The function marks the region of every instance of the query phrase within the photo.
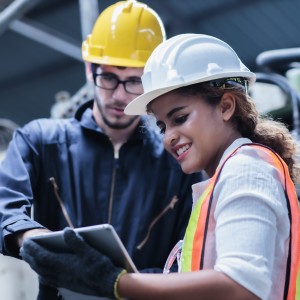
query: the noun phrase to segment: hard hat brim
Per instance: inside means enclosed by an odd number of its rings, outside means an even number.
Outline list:
[[[182,82],[178,84],[174,85],[168,86],[147,92],[139,96],[129,103],[124,109],[124,113],[128,115],[147,115],[147,105],[152,101],[158,97],[178,88],[198,83],[205,82],[217,79],[233,77],[240,77],[247,78],[250,86],[255,82],[256,77],[255,73],[244,71],[242,72],[228,72],[227,74],[223,73],[221,78],[219,74],[213,75],[209,77],[195,79],[195,80],[187,82]]]

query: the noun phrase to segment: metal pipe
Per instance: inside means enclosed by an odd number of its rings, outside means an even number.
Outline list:
[[[85,40],[92,30],[95,22],[97,20],[99,12],[98,0],[91,0],[87,1],[85,0],[79,0],[80,15],[82,39]]]
[[[16,19],[21,17],[32,7],[38,2],[41,0],[15,0],[0,13],[0,35],[4,33],[8,28],[11,22]]]
[[[87,36],[91,33],[94,26],[94,24],[98,17],[99,13],[98,0],[88,0],[90,1],[83,0],[79,0],[79,4],[80,16],[81,26],[82,40],[86,40]],[[92,89],[93,85],[88,78],[86,73],[86,83],[87,89]]]
[[[13,20],[9,26],[10,29],[28,38],[38,42],[46,46],[64,54],[82,62],[81,51],[80,47],[69,41],[67,41],[67,38],[62,38],[58,37],[58,34],[54,34],[52,30],[44,26],[41,28],[42,26],[35,22],[35,23],[27,21]]]

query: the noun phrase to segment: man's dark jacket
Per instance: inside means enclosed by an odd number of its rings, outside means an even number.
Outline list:
[[[62,200],[73,225],[79,227],[111,222],[117,231],[138,269],[161,269],[170,251],[177,241],[182,238],[187,224],[192,205],[191,185],[200,180],[200,174],[189,176],[183,174],[178,164],[163,148],[161,137],[142,122],[130,139],[121,147],[118,159],[114,154],[113,146],[108,136],[103,133],[92,117],[92,101],[86,103],[79,108],[74,118],[61,120],[43,119],[33,121],[16,131],[0,170],[0,216],[1,230],[0,251],[6,255],[19,256],[5,244],[5,237],[18,231],[45,227],[53,231],[62,229],[68,225],[57,198]],[[48,289],[46,295],[41,290],[39,299],[54,299]],[[34,220],[30,217],[32,204],[34,204]]]

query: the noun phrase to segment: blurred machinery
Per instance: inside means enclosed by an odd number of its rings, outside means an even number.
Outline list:
[[[271,50],[263,52],[257,56],[256,62],[262,73],[257,73],[257,82],[250,91],[251,96],[254,98],[260,113],[269,115],[275,119],[284,122],[292,132],[295,138],[300,141],[300,116],[299,112],[300,90],[300,48],[290,48],[286,49]]]
[[[80,61],[82,61],[81,56],[81,48],[48,31],[44,28],[40,28],[21,18],[22,16],[41,0],[0,0],[0,34],[9,28],[10,29],[24,36]],[[36,299],[38,291],[38,281],[37,274],[23,261],[0,254],[0,277],[1,299],[10,300],[29,300]],[[87,82],[76,94],[71,97],[69,93],[64,91],[57,93],[55,101],[51,109],[50,115],[54,118],[63,118],[72,116],[75,110],[80,104],[89,99],[91,90]],[[80,11],[82,36],[85,38],[87,34],[91,32],[94,22],[98,16],[98,0],[78,0]],[[8,120],[0,119],[2,135],[1,138],[0,161],[5,154],[6,147],[12,135],[12,131],[5,130],[8,126],[13,130],[18,126]]]
[[[276,120],[284,122],[290,130],[294,138],[298,142],[300,150],[300,115],[299,111],[300,99],[300,48],[289,48],[287,49],[281,49],[262,52],[261,54],[257,56],[256,62],[262,72],[257,74],[257,80],[250,92],[250,94],[256,103],[258,109],[261,114],[270,116]],[[300,199],[300,186],[296,184],[296,189],[299,201]],[[299,150],[297,158],[298,163],[300,164],[300,152]]]
[[[39,27],[37,23],[33,23],[26,19],[22,19],[22,16],[40,2],[42,0],[2,0],[0,3],[0,35],[8,29],[12,30],[26,37],[73,58],[82,62],[81,52],[81,48],[56,33],[45,27]],[[85,101],[90,99],[91,95],[91,87],[88,82],[72,96],[63,91],[56,93],[55,100],[50,112],[50,116],[54,118],[62,117],[63,118],[72,116],[77,107]],[[80,15],[81,32],[83,40],[91,32],[95,21],[99,15],[98,0],[78,0]]]

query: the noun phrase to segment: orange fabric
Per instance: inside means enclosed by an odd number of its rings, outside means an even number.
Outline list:
[[[226,158],[223,164],[219,167],[214,175],[211,179],[201,198],[203,198],[199,207],[192,212],[188,228],[186,234],[193,236],[193,239],[188,239],[188,245],[184,245],[182,255],[185,261],[189,261],[189,255],[191,255],[191,262],[190,267],[184,267],[185,271],[197,271],[201,269],[205,252],[205,241],[209,219],[213,212],[210,212],[210,208],[212,201],[212,194],[219,175],[226,161],[236,153],[239,148],[237,148]],[[284,186],[287,196],[287,203],[290,207],[291,234],[290,263],[289,285],[288,287],[286,300],[295,300],[296,294],[297,281],[300,280],[298,272],[300,268],[300,217],[298,200],[293,182],[290,177],[288,168],[284,161],[274,152],[270,149],[262,145],[256,144],[247,144],[247,146],[261,149],[263,151],[268,153],[272,159],[272,163],[284,176]],[[188,251],[184,252],[186,248]],[[192,226],[192,224],[198,224]]]
[[[200,216],[199,216],[193,242],[193,249],[199,249],[196,251],[192,251],[192,255],[191,268],[192,271],[196,271],[200,269],[201,257],[202,250],[205,232],[206,222],[208,212],[209,200],[211,193],[212,190],[215,183],[214,176],[210,182],[209,187],[208,185],[207,189],[210,189],[208,194],[205,200],[203,201],[200,212]],[[197,238],[200,237],[202,238]]]
[[[285,182],[285,187],[289,201],[290,206],[291,220],[291,257],[290,278],[290,282],[288,291],[287,300],[295,300],[297,277],[299,276],[300,260],[300,234],[299,207],[298,200],[295,189],[294,185],[290,177],[288,168],[284,161],[277,155],[270,150],[267,150],[271,155],[273,159],[273,163],[277,169],[281,170],[284,174]],[[256,147],[266,151],[266,148],[261,146],[256,145],[252,147]]]

